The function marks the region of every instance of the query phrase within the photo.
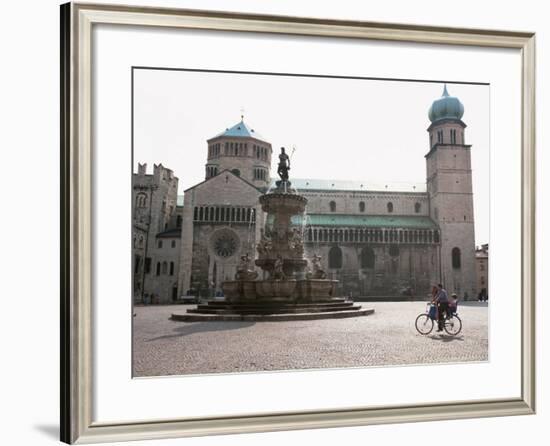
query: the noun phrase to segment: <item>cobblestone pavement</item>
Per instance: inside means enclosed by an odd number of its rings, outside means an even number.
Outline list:
[[[135,307],[134,324],[134,376],[149,376],[319,368],[360,367],[371,366],[474,361],[488,360],[488,304],[467,303],[459,307],[459,314],[463,322],[462,332],[456,337],[436,333],[436,329],[428,336],[419,335],[414,327],[415,317],[425,309],[424,302],[377,302],[373,303],[360,303],[366,308],[375,308],[374,315],[352,318],[324,320],[279,322],[176,322],[168,319],[172,312],[183,312],[192,305]]]

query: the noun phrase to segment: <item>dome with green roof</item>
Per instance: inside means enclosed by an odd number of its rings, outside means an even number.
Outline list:
[[[244,122],[244,118],[242,117],[240,122],[213,137],[212,139],[223,137],[228,137],[237,138],[241,137],[246,138],[254,138],[262,141],[266,141],[262,136]]]
[[[444,119],[451,119],[460,120],[464,113],[464,107],[458,98],[449,95],[445,84],[442,97],[434,101],[431,106],[428,113],[429,118],[432,123]]]

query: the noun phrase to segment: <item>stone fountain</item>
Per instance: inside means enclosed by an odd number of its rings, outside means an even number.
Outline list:
[[[259,279],[249,253],[242,255],[234,280],[222,283],[225,301],[211,301],[183,314],[173,314],[171,319],[186,321],[211,320],[297,320],[363,316],[373,313],[373,310],[363,309],[352,301],[335,295],[336,288],[338,281],[328,279],[321,265],[321,257],[315,253],[309,261],[305,256],[302,228],[292,226],[292,216],[304,216],[308,200],[296,192],[289,181],[290,159],[282,147],[279,159],[278,173],[281,179],[276,182],[276,187],[260,197],[261,208],[267,215],[267,222],[259,242],[256,247],[257,257],[253,263],[263,271],[263,278]]]

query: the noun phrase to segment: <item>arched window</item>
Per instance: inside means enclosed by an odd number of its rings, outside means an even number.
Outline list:
[[[365,202],[361,201],[359,204],[359,211],[361,212],[365,212]]]
[[[333,246],[329,251],[329,257],[328,261],[329,265],[329,268],[333,269],[337,269],[342,268],[342,251],[339,247],[335,246]]]
[[[139,208],[142,208],[146,206],[146,202],[147,196],[145,193],[140,193],[136,195],[136,201],[135,206]]]
[[[240,176],[240,170],[238,169],[232,169],[232,171],[231,171],[234,175],[239,176]]]
[[[179,214],[176,218],[176,227],[179,228],[182,226],[182,216],[180,215]]]
[[[361,268],[365,268],[372,269],[375,267],[375,254],[373,249],[369,247],[366,247],[362,249],[361,256]]]
[[[461,267],[461,253],[460,248],[456,247],[452,249],[452,267],[455,269],[460,269]]]
[[[162,265],[162,274],[167,274],[168,267],[167,262],[163,262]]]
[[[335,212],[336,210],[336,203],[335,201],[331,201],[329,204],[330,210],[331,212]]]
[[[415,212],[416,213],[420,213],[421,209],[421,204],[418,202],[416,202],[414,206]]]
[[[218,173],[218,167],[216,166],[207,166],[207,178],[210,178],[217,175]]]
[[[267,172],[263,169],[256,168],[255,170],[254,168],[254,180],[266,180],[267,176],[266,173]]]
[[[174,274],[174,262],[170,262],[170,273],[169,273],[172,277]]]
[[[160,250],[163,246],[163,244],[162,240],[160,240],[157,242],[157,246]]]
[[[392,213],[394,209],[393,204],[392,202],[388,202],[387,205],[387,211],[388,213]]]
[[[156,267],[156,275],[158,276],[160,275],[161,267],[161,266],[160,262],[157,262]]]
[[[176,242],[177,241],[173,240],[171,242],[171,248],[175,248],[176,246]]]

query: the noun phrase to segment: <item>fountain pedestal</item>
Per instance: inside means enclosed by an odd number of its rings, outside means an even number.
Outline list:
[[[349,300],[335,296],[338,281],[327,279],[320,266],[320,257],[315,255],[312,261],[314,272],[307,271],[308,262],[304,254],[303,234],[301,229],[290,224],[293,216],[304,215],[308,199],[296,193],[288,180],[277,181],[277,188],[259,197],[263,212],[267,212],[267,223],[257,247],[257,257],[254,263],[267,274],[268,279],[256,280],[257,273],[250,267],[251,261],[248,255],[242,256],[235,280],[225,281],[222,285],[226,301],[211,301],[181,315],[173,314],[171,319],[186,321],[211,320],[278,320],[313,319],[361,316],[371,314],[374,310],[363,309]]]

